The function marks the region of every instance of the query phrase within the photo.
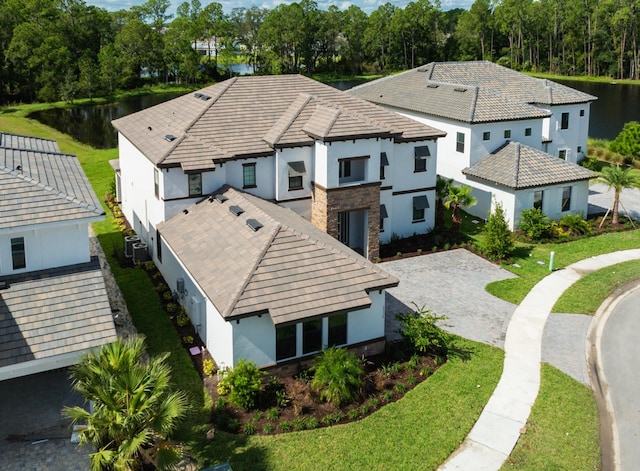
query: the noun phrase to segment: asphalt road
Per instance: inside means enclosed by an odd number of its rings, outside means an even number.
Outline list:
[[[615,460],[619,465],[615,469],[624,470],[637,470],[640,463],[640,405],[640,369],[637,362],[640,357],[640,289],[636,289],[619,301],[612,311],[603,330],[600,346],[601,360],[607,383],[614,412],[614,425],[617,429],[618,445]]]

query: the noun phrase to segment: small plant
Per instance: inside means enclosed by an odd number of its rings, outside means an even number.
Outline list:
[[[258,394],[262,388],[261,382],[264,374],[254,363],[241,359],[235,367],[226,376],[228,379],[231,390],[229,396],[230,402],[246,410],[251,409],[254,405]]]
[[[162,280],[163,278],[162,273],[158,271],[156,271],[152,276],[151,278],[155,281]]]
[[[286,391],[282,389],[275,391],[276,403],[278,406],[283,408],[287,406],[290,402],[290,400],[286,393]]]
[[[369,411],[369,406],[366,404],[362,404],[358,409],[360,416],[365,416]]]
[[[187,326],[189,324],[190,320],[188,316],[184,310],[181,310],[177,317],[176,322],[178,326],[183,327]]]
[[[216,370],[216,366],[214,360],[210,359],[205,359],[203,362],[203,374],[208,377],[210,377],[214,374]]]
[[[147,261],[143,263],[142,266],[145,271],[150,272],[155,271],[156,269],[155,263],[152,261]]]
[[[291,423],[288,421],[284,420],[279,423],[279,427],[282,432],[287,432],[291,431],[292,427]]]
[[[240,423],[239,419],[235,418],[230,418],[227,423],[227,427],[230,432],[236,433],[240,428]]]
[[[169,302],[173,300],[173,294],[169,291],[165,291],[162,295],[162,297],[165,302]]]
[[[227,403],[226,399],[222,397],[218,397],[215,404],[215,408],[218,409],[223,409],[226,407]]]
[[[173,315],[177,313],[179,309],[178,304],[174,303],[168,303],[166,306],[166,310],[168,314]]]
[[[247,435],[253,435],[257,432],[257,428],[255,424],[252,422],[247,422],[243,427],[243,433]]]
[[[407,362],[406,366],[407,370],[412,371],[413,371],[417,368],[420,363],[421,359],[419,355],[415,354],[413,354]]]
[[[417,383],[417,379],[415,376],[411,375],[408,375],[405,380],[409,386],[413,386]]]
[[[300,371],[297,376],[297,379],[302,382],[306,384],[310,383],[313,378],[312,373],[307,369]]]
[[[260,421],[262,419],[263,413],[260,411],[258,411],[254,413],[251,419],[251,421],[256,422]]]
[[[189,335],[181,337],[184,344],[189,345],[193,344],[194,340],[193,336]]]
[[[401,256],[402,258],[402,252],[398,251],[396,254],[396,257],[400,258]]]
[[[217,387],[217,391],[218,395],[225,396],[230,394],[231,390],[230,373],[230,369],[225,369],[220,371],[220,378]]]
[[[336,424],[340,422],[344,419],[344,415],[345,414],[340,411],[330,414],[328,414],[322,418],[322,422],[327,425]]]
[[[390,402],[393,398],[393,392],[388,390],[383,392],[381,397],[384,402]]]
[[[432,375],[433,373],[433,369],[428,366],[426,366],[422,368],[419,374],[420,374],[420,376],[428,377]]]
[[[350,420],[356,420],[360,415],[359,409],[352,409],[348,412],[347,416],[349,419]]]
[[[454,341],[453,336],[445,331],[437,325],[437,322],[447,318],[444,316],[437,316],[432,310],[427,310],[423,307],[413,312],[402,314],[396,316],[401,323],[401,329],[397,331],[402,337],[408,347],[412,348],[421,353],[431,353],[446,357]]]
[[[314,365],[314,376],[311,384],[312,388],[318,391],[320,398],[337,406],[341,404],[352,400],[356,397],[358,390],[363,384],[364,369],[360,358],[343,348],[332,348],[323,351],[316,359]]]
[[[567,229],[571,233],[577,235],[585,235],[591,233],[591,228],[588,222],[584,220],[581,214],[567,214],[560,219],[559,223],[562,227]]]
[[[168,291],[168,286],[164,283],[160,282],[162,283],[158,283],[155,288],[156,291],[161,294]],[[146,261],[145,263],[147,263]]]
[[[379,405],[380,405],[379,400],[375,397],[371,397],[368,402],[370,407],[371,407],[371,410],[375,410],[378,409]]]
[[[300,416],[295,418],[292,422],[292,426],[294,431],[300,431],[305,429],[306,428],[305,421],[305,416]]]
[[[448,250],[447,251],[451,248],[451,244],[448,242],[444,244],[444,250]]]
[[[263,433],[267,435],[273,433],[275,428],[273,424],[269,423],[265,423],[263,427]]]
[[[418,248],[417,251],[418,254],[422,254],[423,250],[422,248]]]
[[[397,383],[394,387],[394,391],[399,394],[403,394],[406,393],[407,389],[407,387],[405,384],[401,383]]]
[[[278,419],[280,415],[280,412],[278,408],[274,407],[272,407],[266,411],[266,418],[269,420],[274,421]]]
[[[305,424],[305,429],[309,430],[314,429],[319,427],[319,423],[318,419],[312,416],[308,416],[306,419]]]

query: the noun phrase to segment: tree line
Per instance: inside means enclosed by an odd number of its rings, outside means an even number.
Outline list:
[[[170,0],[149,0],[142,5],[114,12],[88,5],[82,0],[0,0],[0,103],[21,101],[71,99],[77,96],[91,97],[139,87],[146,83],[204,83],[221,78],[236,60],[249,62],[259,74],[318,73],[354,74],[408,69],[433,61],[462,60],[489,60],[519,70],[531,70],[569,75],[590,75],[640,79],[640,57],[637,38],[640,0],[476,0],[469,10],[458,9],[443,11],[439,1],[414,0],[403,9],[387,2],[369,15],[355,4],[343,11],[332,5],[326,10],[319,9],[315,0],[302,0],[268,9],[255,6],[224,12],[221,4],[216,2],[203,6],[199,0],[181,3],[174,15],[169,14]],[[204,43],[205,55],[198,54],[196,42]]]

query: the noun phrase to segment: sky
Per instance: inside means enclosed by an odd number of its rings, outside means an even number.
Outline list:
[[[369,14],[380,6],[388,1],[388,0],[316,0],[319,8],[325,10],[331,5],[336,5],[343,10],[354,4],[358,6],[364,11]],[[280,0],[257,0],[253,1],[239,0],[218,0],[226,13],[230,13],[233,8],[240,7],[250,7],[254,5],[265,8],[271,9],[281,3],[291,3],[291,2]],[[128,9],[135,5],[140,5],[146,2],[146,0],[85,0],[87,5],[94,5],[105,9],[109,11],[115,11],[123,9]],[[441,6],[443,10],[448,10],[456,8],[460,8],[469,9],[474,0],[441,0]],[[169,13],[174,14],[178,5],[184,2],[184,0],[172,0]],[[393,1],[389,0],[393,4],[403,9],[410,0],[405,0]],[[200,0],[203,7],[212,2],[208,0]]]

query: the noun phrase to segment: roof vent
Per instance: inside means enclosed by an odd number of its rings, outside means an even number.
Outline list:
[[[260,228],[264,227],[263,226],[260,222],[255,219],[247,219],[246,224],[255,232],[257,232]]]
[[[229,207],[230,212],[237,216],[238,216],[244,213],[244,210],[240,207],[236,205],[234,205]]]
[[[184,209],[183,212],[185,215],[189,213],[188,209]]]
[[[194,93],[194,97],[198,98],[199,100],[203,95],[204,94],[197,92],[199,93]]]
[[[211,99],[211,96],[202,94],[201,93],[199,99],[204,100],[202,101],[207,101]]]
[[[428,85],[427,83],[427,88],[433,88],[435,89],[439,87],[439,85],[437,84],[429,83]]]
[[[229,198],[222,194],[216,194],[215,197],[215,199],[221,203],[223,203],[228,200],[228,199]]]
[[[176,138],[177,137],[171,134],[167,134],[166,136],[165,134],[165,140],[169,142],[171,142],[175,140]]]
[[[466,92],[467,90],[466,88],[458,87],[454,88],[454,91],[459,92]]]

